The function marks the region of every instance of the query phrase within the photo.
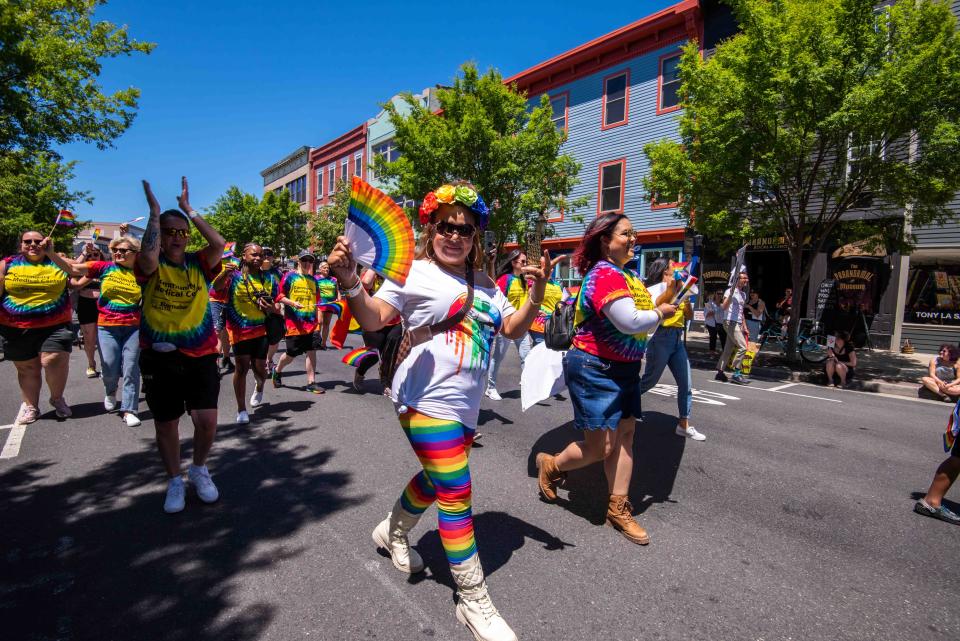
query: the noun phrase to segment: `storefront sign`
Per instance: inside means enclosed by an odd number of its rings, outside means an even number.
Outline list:
[[[834,268],[833,279],[837,281],[838,298],[837,305],[841,310],[848,311],[860,310],[866,314],[871,314],[874,310],[875,292],[878,274],[879,260],[843,260]]]
[[[837,281],[833,279],[826,279],[820,283],[817,289],[816,296],[816,306],[815,317],[817,322],[824,322],[831,317],[836,307],[838,298],[837,289]]]
[[[948,325],[960,325],[960,312],[954,311],[912,311],[908,310],[905,315],[905,322],[918,323]]]
[[[716,263],[712,264],[703,264],[702,268],[701,279],[702,284],[701,291],[704,295],[708,295],[717,290],[723,291],[727,288],[730,272],[730,267],[721,263]]]

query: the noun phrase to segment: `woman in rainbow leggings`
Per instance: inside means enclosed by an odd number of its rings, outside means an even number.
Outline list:
[[[491,343],[497,334],[513,339],[525,335],[542,302],[547,270],[545,258],[538,266],[525,267],[524,274],[534,280],[529,297],[517,311],[491,279],[481,271],[473,271],[473,304],[468,314],[456,326],[413,346],[408,356],[399,364],[390,386],[400,423],[423,468],[409,483],[387,517],[373,531],[374,542],[390,552],[393,563],[401,571],[413,573],[423,571],[423,559],[409,546],[407,535],[431,503],[437,502],[440,537],[458,590],[457,619],[469,628],[478,641],[516,641],[516,636],[491,603],[477,554],[472,518],[470,473],[467,459],[474,436],[490,358]],[[458,313],[468,298],[467,270],[477,270],[482,259],[481,230],[486,227],[489,211],[471,184],[444,185],[426,196],[419,212],[424,228],[413,265],[403,287],[387,280],[372,298],[362,286],[345,236],[340,238],[328,261],[337,276],[354,316],[364,331],[377,331],[399,313],[405,330],[433,325]]]

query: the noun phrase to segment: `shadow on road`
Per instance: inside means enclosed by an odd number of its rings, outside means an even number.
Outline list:
[[[565,542],[546,531],[508,513],[493,511],[474,514],[474,523],[475,535],[481,561],[485,574],[489,576],[505,565],[510,559],[515,551],[523,547],[527,538],[543,544],[543,549],[550,551],[562,550],[569,546],[574,547],[572,543]],[[434,580],[455,590],[447,559],[443,551],[436,523],[435,508],[426,512],[419,527],[430,528],[414,545],[423,558],[428,569],[428,573],[410,577],[410,583],[416,583],[428,578]],[[386,551],[380,550],[381,556],[386,556]]]
[[[176,515],[163,514],[163,474],[153,449],[125,454],[108,461],[85,475],[54,483],[47,480],[55,462],[36,462],[17,466],[0,475],[0,496],[4,526],[0,531],[0,611],[5,612],[4,639],[161,639],[165,641],[258,640],[273,619],[280,599],[239,593],[243,573],[270,571],[271,566],[304,553],[304,549],[275,546],[302,528],[352,504],[366,501],[368,497],[349,497],[343,493],[351,478],[347,472],[329,470],[333,449],[308,454],[305,447],[288,447],[283,443],[302,430],[251,431],[238,449],[215,449],[211,467],[222,494],[219,503],[205,506],[189,490],[186,511]],[[183,457],[189,456],[189,439]]]
[[[675,434],[676,417],[657,412],[646,411],[642,422],[637,424],[634,440],[634,467],[629,493],[636,514],[641,514],[653,504],[669,501],[684,452],[686,439]],[[562,487],[568,491],[567,497],[560,496],[556,504],[597,525],[604,523],[608,499],[608,487],[601,462],[568,473]],[[582,433],[574,429],[572,421],[547,432],[534,443],[528,458],[528,475],[534,479],[537,475],[535,456],[541,452],[554,454],[563,450],[569,443],[582,439]],[[536,486],[532,486],[530,491],[536,491]]]

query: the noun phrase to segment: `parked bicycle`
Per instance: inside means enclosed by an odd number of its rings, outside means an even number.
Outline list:
[[[796,345],[802,359],[807,362],[818,364],[824,362],[828,356],[827,347],[827,336],[813,319],[801,319],[796,340]],[[782,353],[786,354],[788,342],[788,336],[779,323],[773,322],[763,329],[758,337],[757,343],[759,343],[758,354],[768,341],[773,341],[778,345]]]

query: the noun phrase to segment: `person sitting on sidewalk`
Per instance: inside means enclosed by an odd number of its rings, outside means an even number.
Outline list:
[[[845,388],[849,379],[854,376],[857,359],[854,346],[850,341],[849,333],[842,331],[837,333],[835,345],[828,349],[828,356],[824,366],[827,377],[827,385]],[[834,384],[834,374],[839,378],[839,384]]]
[[[945,401],[957,401],[960,396],[960,375],[958,371],[960,355],[960,347],[946,343],[941,345],[937,355],[929,363],[928,375],[921,377],[921,384],[938,397]]]

